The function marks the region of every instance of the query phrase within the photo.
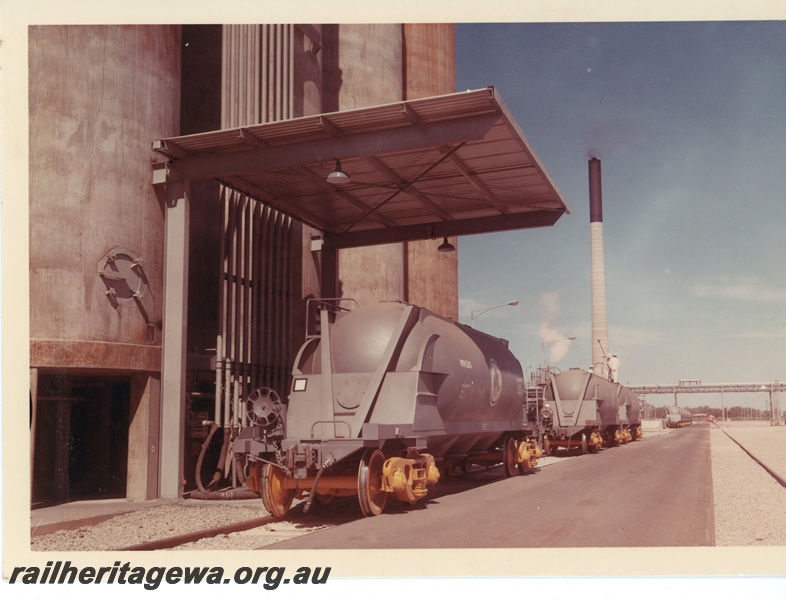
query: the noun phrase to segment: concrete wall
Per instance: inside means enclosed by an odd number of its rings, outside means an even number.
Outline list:
[[[328,26],[322,27],[325,44],[325,112],[344,110],[455,92],[455,39],[453,26],[446,24],[378,24]],[[338,296],[353,298],[363,305],[378,301],[399,300],[420,305],[450,318],[458,318],[458,253],[443,254],[436,252],[441,240],[387,245],[339,251]]]
[[[401,24],[374,24],[370,25],[335,25],[322,27],[325,41],[324,108],[326,112],[359,108],[400,101],[404,97],[403,80],[403,40]],[[386,245],[338,251],[338,296],[346,298],[354,298],[361,306],[379,301],[392,300],[406,301],[405,262],[405,248],[403,244]]]
[[[455,33],[453,24],[405,24],[403,28],[405,57],[405,99],[412,99],[455,92]],[[410,242],[406,244],[407,276],[407,294],[409,302],[422,306],[446,317],[458,320],[458,238],[453,237],[448,240],[457,248],[456,252],[440,253],[436,250],[442,240]]]
[[[180,27],[173,26],[39,26],[30,28],[30,278],[31,356],[35,367],[39,342],[55,343],[56,362],[62,367],[104,367],[101,357],[114,352],[112,344],[159,346],[163,277],[163,213],[150,185],[151,140],[179,134]],[[135,302],[112,307],[98,272],[99,261],[114,246],[124,247],[143,259],[149,286],[143,302],[154,329],[152,344],[144,320]],[[156,358],[145,350],[130,353],[127,369],[146,369]]]
[[[85,484],[99,492],[104,478],[126,477],[126,496],[135,499],[156,497],[159,388],[163,284],[164,214],[151,186],[151,141],[180,134],[180,26],[38,26],[29,28],[30,184],[30,336],[31,397],[35,407],[39,397],[39,374],[52,383],[43,395],[57,398],[57,436],[37,435],[41,443],[31,448],[31,463],[46,476],[60,477],[53,497],[44,489],[44,502],[67,500],[67,491],[74,483],[62,465],[68,463],[72,436],[90,434],[91,425],[72,425],[67,419],[73,400],[73,387],[86,373],[106,386],[118,381],[132,389],[129,414],[117,421],[129,443],[118,450],[121,462],[128,447],[127,464],[90,464],[96,479]],[[107,285],[99,275],[100,260],[113,248],[122,248],[142,259],[146,288],[140,304],[132,299],[111,303]],[[62,464],[47,464],[46,456],[53,453]],[[106,412],[108,399],[99,401],[99,409]],[[117,437],[108,428],[102,435]]]

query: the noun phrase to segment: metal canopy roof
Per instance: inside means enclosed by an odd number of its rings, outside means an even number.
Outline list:
[[[568,207],[492,86],[484,89],[244,127],[164,139],[153,143],[153,149],[169,158],[166,163],[155,165],[154,183],[212,178],[258,199],[318,229],[325,233],[325,243],[338,248],[553,225]],[[341,160],[341,170],[352,178],[348,183],[335,185],[326,181],[327,175],[336,169],[336,161]]]

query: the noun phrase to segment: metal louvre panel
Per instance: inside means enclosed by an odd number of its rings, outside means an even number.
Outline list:
[[[245,195],[225,189],[222,194],[222,236],[219,332],[217,355],[217,389],[223,398],[224,414],[226,419],[226,407],[237,403],[259,386],[270,386],[284,397],[288,385],[292,319],[289,310],[292,294],[292,219]],[[242,413],[236,409],[229,412],[236,416]]]
[[[221,186],[221,227],[219,321],[216,382],[218,412],[223,412],[223,425],[237,424],[245,420],[241,400],[259,386],[271,386],[283,397],[286,393],[290,371],[289,359],[292,321],[289,308],[292,291],[292,219],[243,191]],[[290,118],[293,110],[293,25],[228,25],[223,28],[222,108],[222,134],[214,138],[199,135],[189,136],[190,143],[176,145],[182,152],[209,153],[240,144],[250,148],[262,142],[250,135],[242,136],[245,125]],[[233,414],[233,423],[226,421]]]
[[[222,126],[225,130],[292,118],[293,96],[293,51],[294,25],[224,25],[223,30],[222,115]],[[189,136],[195,142],[195,146],[186,145],[185,149],[191,152],[215,151],[238,142],[238,133],[236,129],[230,134],[216,139],[208,145],[200,144],[201,135]]]

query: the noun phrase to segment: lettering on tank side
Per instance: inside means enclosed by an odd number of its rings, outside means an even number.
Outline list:
[[[489,367],[491,379],[491,389],[490,402],[491,406],[495,406],[497,403],[502,393],[502,388],[503,384],[502,373],[495,360],[491,359]]]

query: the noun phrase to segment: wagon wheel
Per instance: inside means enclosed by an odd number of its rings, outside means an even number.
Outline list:
[[[447,476],[452,478],[457,477],[467,472],[467,466],[458,464],[455,460],[447,460],[444,466],[444,470]]]
[[[517,462],[517,467],[520,474],[525,475],[532,467],[532,458],[527,459],[522,461]],[[530,445],[529,441],[523,440],[518,443],[523,444]],[[517,450],[517,456],[518,454],[518,448]]]
[[[287,513],[292,503],[295,493],[294,489],[289,490],[284,488],[284,482],[286,478],[281,468],[267,462],[262,468],[261,477],[261,494],[263,503],[268,512],[274,516],[282,516]]]
[[[514,438],[506,435],[503,439],[503,467],[505,478],[515,476],[518,460],[518,452],[516,442]]]
[[[581,444],[582,454],[585,455],[589,453],[588,440],[586,434],[587,433],[582,433],[581,440]]]
[[[386,459],[380,449],[369,449],[364,454],[358,469],[358,497],[361,510],[364,516],[376,516],[382,513],[387,499],[387,493],[384,489],[383,478],[383,467]]]

